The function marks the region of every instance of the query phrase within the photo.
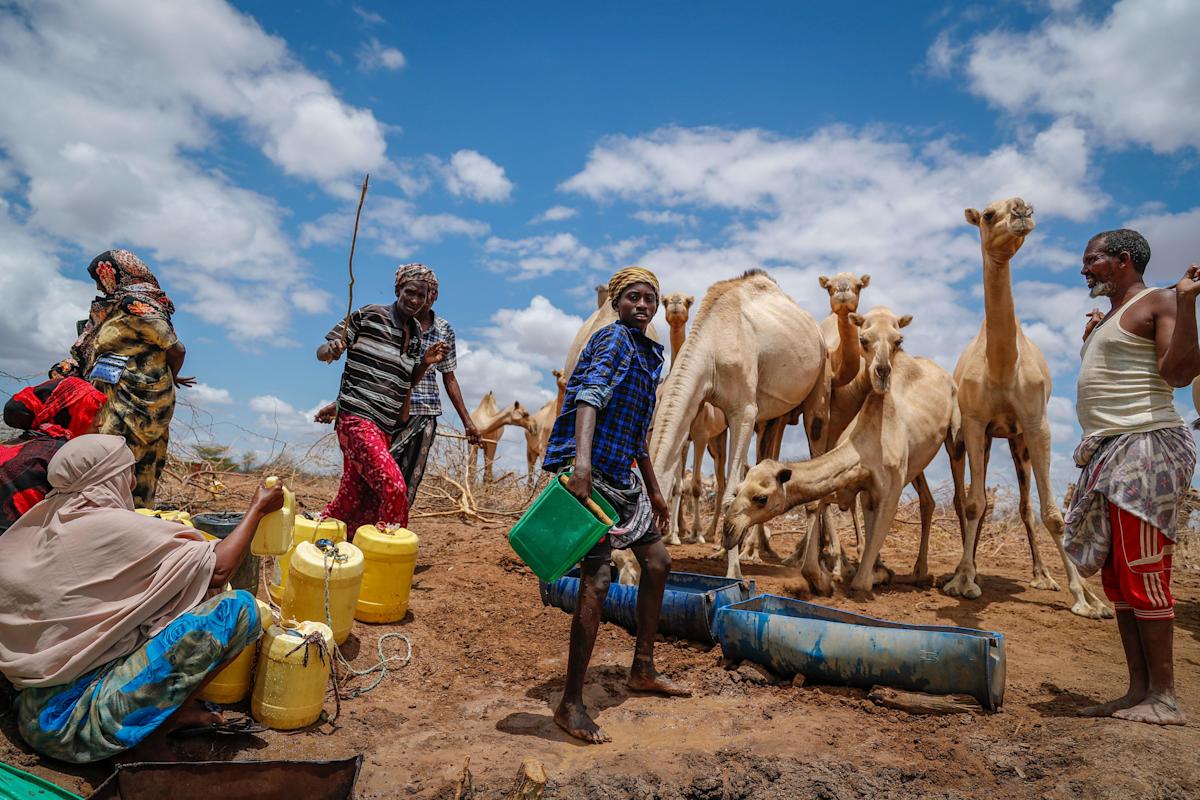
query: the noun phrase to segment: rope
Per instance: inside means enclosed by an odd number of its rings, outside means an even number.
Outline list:
[[[394,661],[398,662],[395,668],[406,666],[411,662],[413,654],[412,642],[407,635],[397,632],[390,632],[381,636],[377,642],[379,661],[367,668],[361,670],[354,668],[346,659],[335,641],[333,648],[333,654],[344,670],[353,678],[359,678],[378,673],[376,677],[369,685],[349,690],[343,694],[338,687],[336,676],[336,664],[331,667],[335,694],[346,699],[352,699],[372,691],[380,685],[389,672],[389,664]],[[320,539],[315,544],[322,550],[324,570],[324,600],[326,619],[326,624],[332,629],[330,598],[330,577],[335,564],[345,562],[348,557],[340,553],[333,542],[327,539]],[[384,643],[391,639],[403,640],[406,646],[406,652],[403,656],[396,654],[389,656],[385,653]]]

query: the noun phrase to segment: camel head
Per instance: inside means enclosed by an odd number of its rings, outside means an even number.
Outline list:
[[[560,392],[565,390],[567,383],[567,378],[562,370],[556,369],[551,371],[555,380],[557,388]]]
[[[688,319],[690,309],[694,302],[694,297],[685,295],[681,293],[672,293],[664,296],[662,300],[666,321],[672,328],[684,326]]]
[[[534,423],[533,416],[521,406],[519,402],[514,402],[509,408],[505,410],[505,424],[518,426],[527,430],[532,430]]]
[[[1033,207],[1017,196],[1006,200],[993,202],[981,212],[972,208],[965,209],[964,214],[967,222],[979,228],[983,252],[1007,263],[1022,246],[1025,237],[1034,230]]]
[[[597,308],[602,308],[609,303],[610,296],[610,292],[607,284],[600,284],[595,287],[597,302]]]
[[[861,290],[870,284],[870,274],[864,274],[859,277],[850,272],[841,272],[831,277],[819,276],[819,285],[829,293],[831,312],[839,315],[852,313],[857,311]]]
[[[860,342],[870,378],[872,391],[877,394],[883,394],[890,389],[893,363],[896,353],[900,351],[903,337],[900,330],[908,325],[912,320],[912,315],[897,316],[888,308],[878,305],[865,315],[854,313],[849,315],[850,321],[860,329]]]
[[[788,465],[771,459],[764,459],[748,471],[745,477],[737,487],[735,495],[723,510],[722,544],[728,550],[741,547],[747,531],[753,525],[773,519],[799,503],[788,503],[787,483],[792,477],[793,471]]]

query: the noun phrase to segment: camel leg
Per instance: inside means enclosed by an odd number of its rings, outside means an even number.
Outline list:
[[[899,576],[895,579],[898,583],[913,584],[923,584],[929,582],[931,577],[928,568],[928,549],[933,517],[935,508],[935,503],[927,481],[922,472],[912,481],[912,485],[918,496],[920,513],[921,535],[918,557],[914,565],[912,575],[908,576]]]
[[[882,567],[882,574],[877,576],[877,563],[885,540],[895,516],[899,504],[900,487],[895,484],[899,477],[893,476],[885,479],[884,485],[880,489],[880,500],[864,516],[864,525],[866,532],[866,545],[860,559],[858,569],[850,585],[850,590],[856,592],[871,592],[878,576],[885,581],[890,577],[890,571]]]
[[[701,510],[701,498],[703,487],[703,480],[702,465],[707,443],[696,441],[693,445],[693,462],[691,491],[689,500],[692,511],[691,534],[688,541],[706,542],[703,530]]]
[[[819,557],[820,545],[819,541],[820,529],[820,522],[826,501],[822,500],[816,513],[809,515],[807,532],[805,540],[805,554],[801,573],[807,580],[814,594],[827,596],[833,593],[833,578],[821,562]]]
[[[851,518],[855,536],[855,547],[860,553],[862,548],[862,532],[860,524],[860,517],[858,497],[856,496],[850,505],[848,511]]]
[[[757,407],[753,404],[749,404],[740,410],[740,418],[732,418],[728,420],[731,440],[731,454],[730,475],[740,475],[745,465],[751,436],[754,432],[754,424],[757,414]],[[739,580],[743,577],[740,566],[740,553],[738,547],[731,547],[726,551],[727,563],[727,577]],[[727,486],[727,495],[721,499],[721,516],[724,517],[733,497]]]
[[[641,568],[639,562],[630,550],[612,550],[612,561],[618,572],[618,583],[622,585],[638,585],[640,581]]]
[[[987,441],[984,424],[966,417],[962,423],[962,435],[970,468],[971,478],[965,509],[967,524],[962,557],[953,577],[943,587],[943,592],[948,595],[974,599],[981,595],[982,591],[976,580],[975,550],[986,505],[985,493]]]
[[[484,483],[492,483],[494,480],[493,467],[495,458],[495,454],[497,446],[495,442],[483,444],[484,458]]]
[[[1031,588],[1059,591],[1060,587],[1050,574],[1043,561],[1035,537],[1035,522],[1030,501],[1030,454],[1023,434],[1019,434],[1007,440],[1016,472],[1019,491],[1019,515],[1026,531],[1032,562],[1032,573]]]
[[[1074,614],[1092,619],[1113,618],[1114,612],[1096,593],[1080,575],[1075,565],[1066,554],[1063,545],[1063,519],[1053,497],[1049,476],[1049,468],[1051,452],[1051,442],[1048,422],[1044,417],[1037,427],[1030,426],[1025,435],[1040,500],[1042,520],[1054,540],[1068,578],[1068,590],[1074,600],[1071,610]]]
[[[965,479],[964,475],[966,466],[965,453],[965,444],[960,436],[956,437],[952,434],[948,434],[945,444],[945,448],[950,461],[953,490],[953,505],[959,525],[960,539],[965,547],[967,532],[967,521],[965,511]]]
[[[727,434],[723,432],[709,442],[709,449],[714,461],[714,476],[716,480],[716,492],[717,504],[724,495],[727,485]],[[720,518],[719,505],[714,510],[710,531],[710,537],[712,541],[718,541]]]
[[[662,532],[665,544],[670,545],[682,544],[679,536],[683,479],[684,475],[684,470],[682,458],[686,455],[686,442],[681,456],[675,482],[668,499],[670,511],[668,517],[668,530]]]
[[[833,575],[837,578],[843,577],[845,565],[848,559],[844,544],[841,540],[833,520],[831,507],[827,504],[822,511],[821,525],[823,540],[822,557]]]

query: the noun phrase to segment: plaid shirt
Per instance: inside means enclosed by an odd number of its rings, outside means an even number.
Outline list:
[[[426,330],[421,333],[421,348],[422,354],[437,341],[444,341],[447,345],[447,352],[444,359],[426,372],[419,383],[413,389],[410,404],[410,415],[440,415],[442,411],[436,373],[453,373],[456,368],[456,353],[455,334],[453,328],[445,319],[435,315],[433,324]]]
[[[636,459],[646,455],[645,442],[655,407],[657,383],[663,366],[663,347],[640,332],[617,321],[596,332],[584,348],[567,385],[562,414],[554,423],[542,468],[553,473],[562,470],[575,457],[575,408],[580,401],[598,408],[592,447],[592,468],[621,488],[631,486],[631,466]]]

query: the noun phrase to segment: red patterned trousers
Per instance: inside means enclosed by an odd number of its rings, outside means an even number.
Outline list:
[[[337,495],[324,509],[324,515],[346,522],[348,538],[352,538],[360,525],[372,525],[378,522],[406,526],[408,522],[409,508],[405,479],[389,450],[389,439],[376,424],[361,417],[340,413],[337,418],[335,429],[344,460],[344,469]]]

